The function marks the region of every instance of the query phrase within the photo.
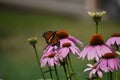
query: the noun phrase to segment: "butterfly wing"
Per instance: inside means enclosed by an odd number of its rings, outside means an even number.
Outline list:
[[[46,32],[43,34],[43,36],[48,44],[54,45],[59,44],[59,39],[56,34],[56,32],[50,31]]]
[[[57,35],[56,36],[56,32],[53,36],[52,41],[51,39],[51,44],[54,45],[59,45],[59,39]]]
[[[49,32],[45,32],[43,35],[43,36],[48,44],[51,43],[52,38],[54,34],[54,32],[52,31],[47,31]]]

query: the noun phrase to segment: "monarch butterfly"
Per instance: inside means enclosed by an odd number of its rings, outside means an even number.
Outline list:
[[[56,31],[52,32],[54,31],[47,31],[49,32],[45,32],[43,35],[43,36],[45,39],[47,43],[47,44],[51,44],[52,46],[60,44],[59,43],[59,39],[57,35],[56,36]]]

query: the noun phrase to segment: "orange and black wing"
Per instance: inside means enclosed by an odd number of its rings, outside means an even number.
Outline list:
[[[56,36],[56,32],[53,36],[51,43],[53,45],[59,45],[59,39],[57,35]]]
[[[56,34],[56,32],[50,31],[46,32],[43,34],[43,36],[48,44],[55,45],[59,44],[59,39]]]

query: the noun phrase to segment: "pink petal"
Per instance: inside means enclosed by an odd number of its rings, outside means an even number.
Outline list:
[[[53,58],[51,58],[48,60],[48,64],[50,67],[54,66],[54,62]]]
[[[99,58],[97,54],[96,53],[95,60],[98,61],[99,61],[100,58]]]
[[[92,48],[90,48],[88,55],[88,60],[93,60],[95,57],[96,53],[94,47]]]
[[[103,72],[99,71],[97,73],[100,79],[101,77],[102,79],[102,73]]]
[[[92,67],[94,66],[90,64],[86,64],[88,65],[87,66]]]
[[[106,44],[110,46],[112,43],[111,42],[111,38],[107,40]]]
[[[88,46],[84,47],[84,48],[81,52],[79,56],[80,58],[84,59],[87,54],[87,52],[89,48],[89,46]]]
[[[94,75],[96,73],[96,69],[93,69],[92,72]]]
[[[68,39],[69,39],[80,46],[83,47],[83,46],[82,42],[79,42],[81,41],[72,36],[69,36]]]
[[[71,46],[70,49],[73,54],[77,53],[79,55],[80,54],[80,50],[75,46]]]
[[[108,64],[106,59],[101,59],[99,64],[98,64],[101,70],[104,70],[102,71],[107,72],[108,71],[107,67],[107,63]]]
[[[92,70],[89,74],[90,80],[92,77],[93,71],[92,73]]]
[[[101,56],[100,57],[106,53],[112,53],[112,49],[109,49],[111,48],[106,45],[101,45],[100,47],[102,48],[96,52],[99,53]]]
[[[62,48],[60,52],[60,56],[63,58],[65,58],[69,52],[69,48]]]
[[[46,59],[42,59],[41,62],[41,67],[45,67],[45,66],[47,63],[48,58],[44,58]]]
[[[76,53],[74,47],[70,47],[71,52],[74,54]]]
[[[110,71],[114,71],[114,65],[115,67],[113,60],[115,59],[109,59],[108,62],[108,66],[110,70]]]
[[[96,52],[99,57],[102,57],[102,50],[100,46],[96,46],[95,49],[96,47]]]
[[[87,68],[83,71],[85,72],[93,69],[91,68]]]
[[[80,52],[80,49],[76,47],[75,48],[76,52],[79,56]]]

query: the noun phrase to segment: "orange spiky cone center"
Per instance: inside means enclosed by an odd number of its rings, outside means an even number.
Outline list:
[[[60,30],[56,32],[56,35],[60,38],[58,39],[62,39],[68,37],[70,35],[64,30]]]
[[[96,45],[100,45],[104,44],[104,40],[100,34],[94,34],[90,39],[90,45],[95,46]]]

